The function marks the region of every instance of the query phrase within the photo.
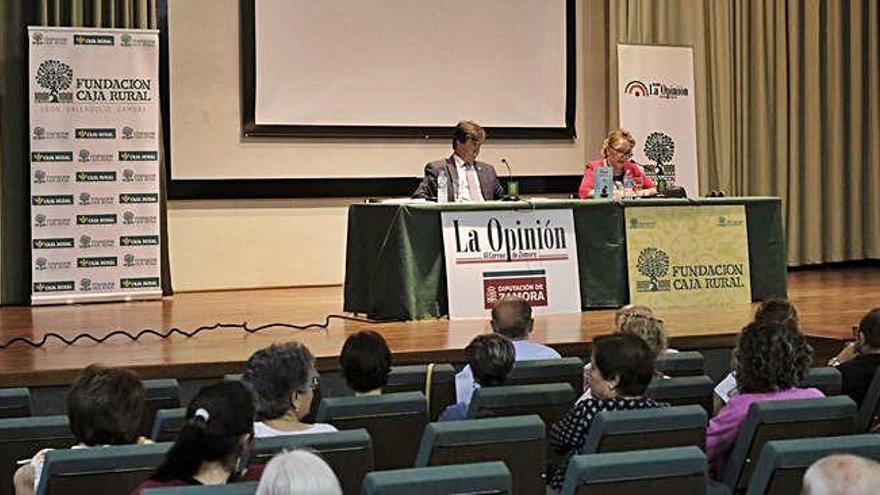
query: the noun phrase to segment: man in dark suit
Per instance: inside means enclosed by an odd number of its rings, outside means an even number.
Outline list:
[[[436,199],[438,186],[437,181],[441,171],[445,171],[448,181],[447,193],[449,202],[464,201],[481,201],[501,199],[506,195],[493,166],[476,160],[482,143],[485,139],[485,131],[477,124],[471,121],[462,121],[457,124],[454,130],[452,142],[454,154],[448,158],[431,162],[425,166],[425,176],[413,194],[414,198]]]

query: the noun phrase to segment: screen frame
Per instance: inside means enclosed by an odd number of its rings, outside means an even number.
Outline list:
[[[451,138],[451,127],[409,126],[282,125],[260,125],[255,122],[256,96],[256,73],[255,0],[240,0],[242,84],[242,137],[277,137],[324,138],[329,137],[346,138]],[[565,124],[561,127],[486,127],[487,136],[491,138],[508,139],[572,139],[575,135],[576,85],[576,0],[566,0],[566,81]]]

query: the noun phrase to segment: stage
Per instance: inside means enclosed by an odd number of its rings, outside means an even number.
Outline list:
[[[144,378],[167,378],[190,379],[222,377],[225,373],[239,372],[251,353],[272,343],[295,339],[304,342],[317,357],[320,370],[337,369],[336,359],[347,335],[366,328],[383,333],[394,353],[394,364],[462,361],[463,349],[476,333],[490,331],[486,320],[454,321],[440,320],[380,323],[376,324],[332,319],[327,329],[299,330],[271,328],[250,335],[239,329],[206,330],[192,339],[177,335],[164,340],[150,334],[135,342],[119,335],[99,345],[83,339],[71,347],[53,339],[37,350],[20,343],[0,351],[0,387],[61,385],[70,383],[82,368],[92,363],[131,367]],[[218,323],[247,323],[250,328],[277,322],[300,325],[323,322],[328,314],[342,314],[342,286],[182,293],[157,301],[45,307],[0,307],[0,342],[5,343],[16,336],[40,340],[50,330],[71,338],[84,331],[98,338],[119,329],[134,333],[146,328],[162,331],[175,327],[190,331],[198,327]],[[800,311],[804,332],[810,337],[822,359],[853,333],[851,329],[870,308],[880,305],[880,266],[802,269],[788,273],[788,292]],[[657,313],[665,320],[672,346],[679,349],[710,349],[732,347],[740,328],[750,320],[756,304],[727,307],[696,307],[661,310]],[[553,346],[568,355],[583,355],[593,337],[611,330],[614,310],[595,310],[572,315],[537,316],[533,339]]]

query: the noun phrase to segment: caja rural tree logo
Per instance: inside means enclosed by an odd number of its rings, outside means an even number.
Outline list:
[[[659,177],[663,176],[669,173],[674,175],[674,170],[668,170],[668,166],[671,162],[675,151],[675,144],[672,138],[667,134],[660,132],[652,132],[645,141],[644,150],[646,157],[654,162],[654,173]]]
[[[67,64],[57,60],[50,59],[43,62],[39,65],[36,76],[36,83],[49,92],[45,93],[37,92],[35,95],[36,102],[41,103],[49,102],[47,103],[71,102],[73,99],[73,93],[63,91],[70,88],[73,78],[73,69]]]
[[[637,268],[640,273],[646,277],[648,277],[648,281],[637,281],[637,292],[645,292],[670,291],[670,281],[666,278],[669,270],[670,260],[668,254],[661,250],[653,247],[648,247],[640,251],[637,262]]]

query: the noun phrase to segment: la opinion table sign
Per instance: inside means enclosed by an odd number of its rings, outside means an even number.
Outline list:
[[[446,211],[441,214],[445,255],[450,318],[481,318],[502,298],[510,296],[520,297],[529,302],[535,313],[566,313],[579,312],[581,307],[576,240],[572,210],[563,210],[463,211]]]

